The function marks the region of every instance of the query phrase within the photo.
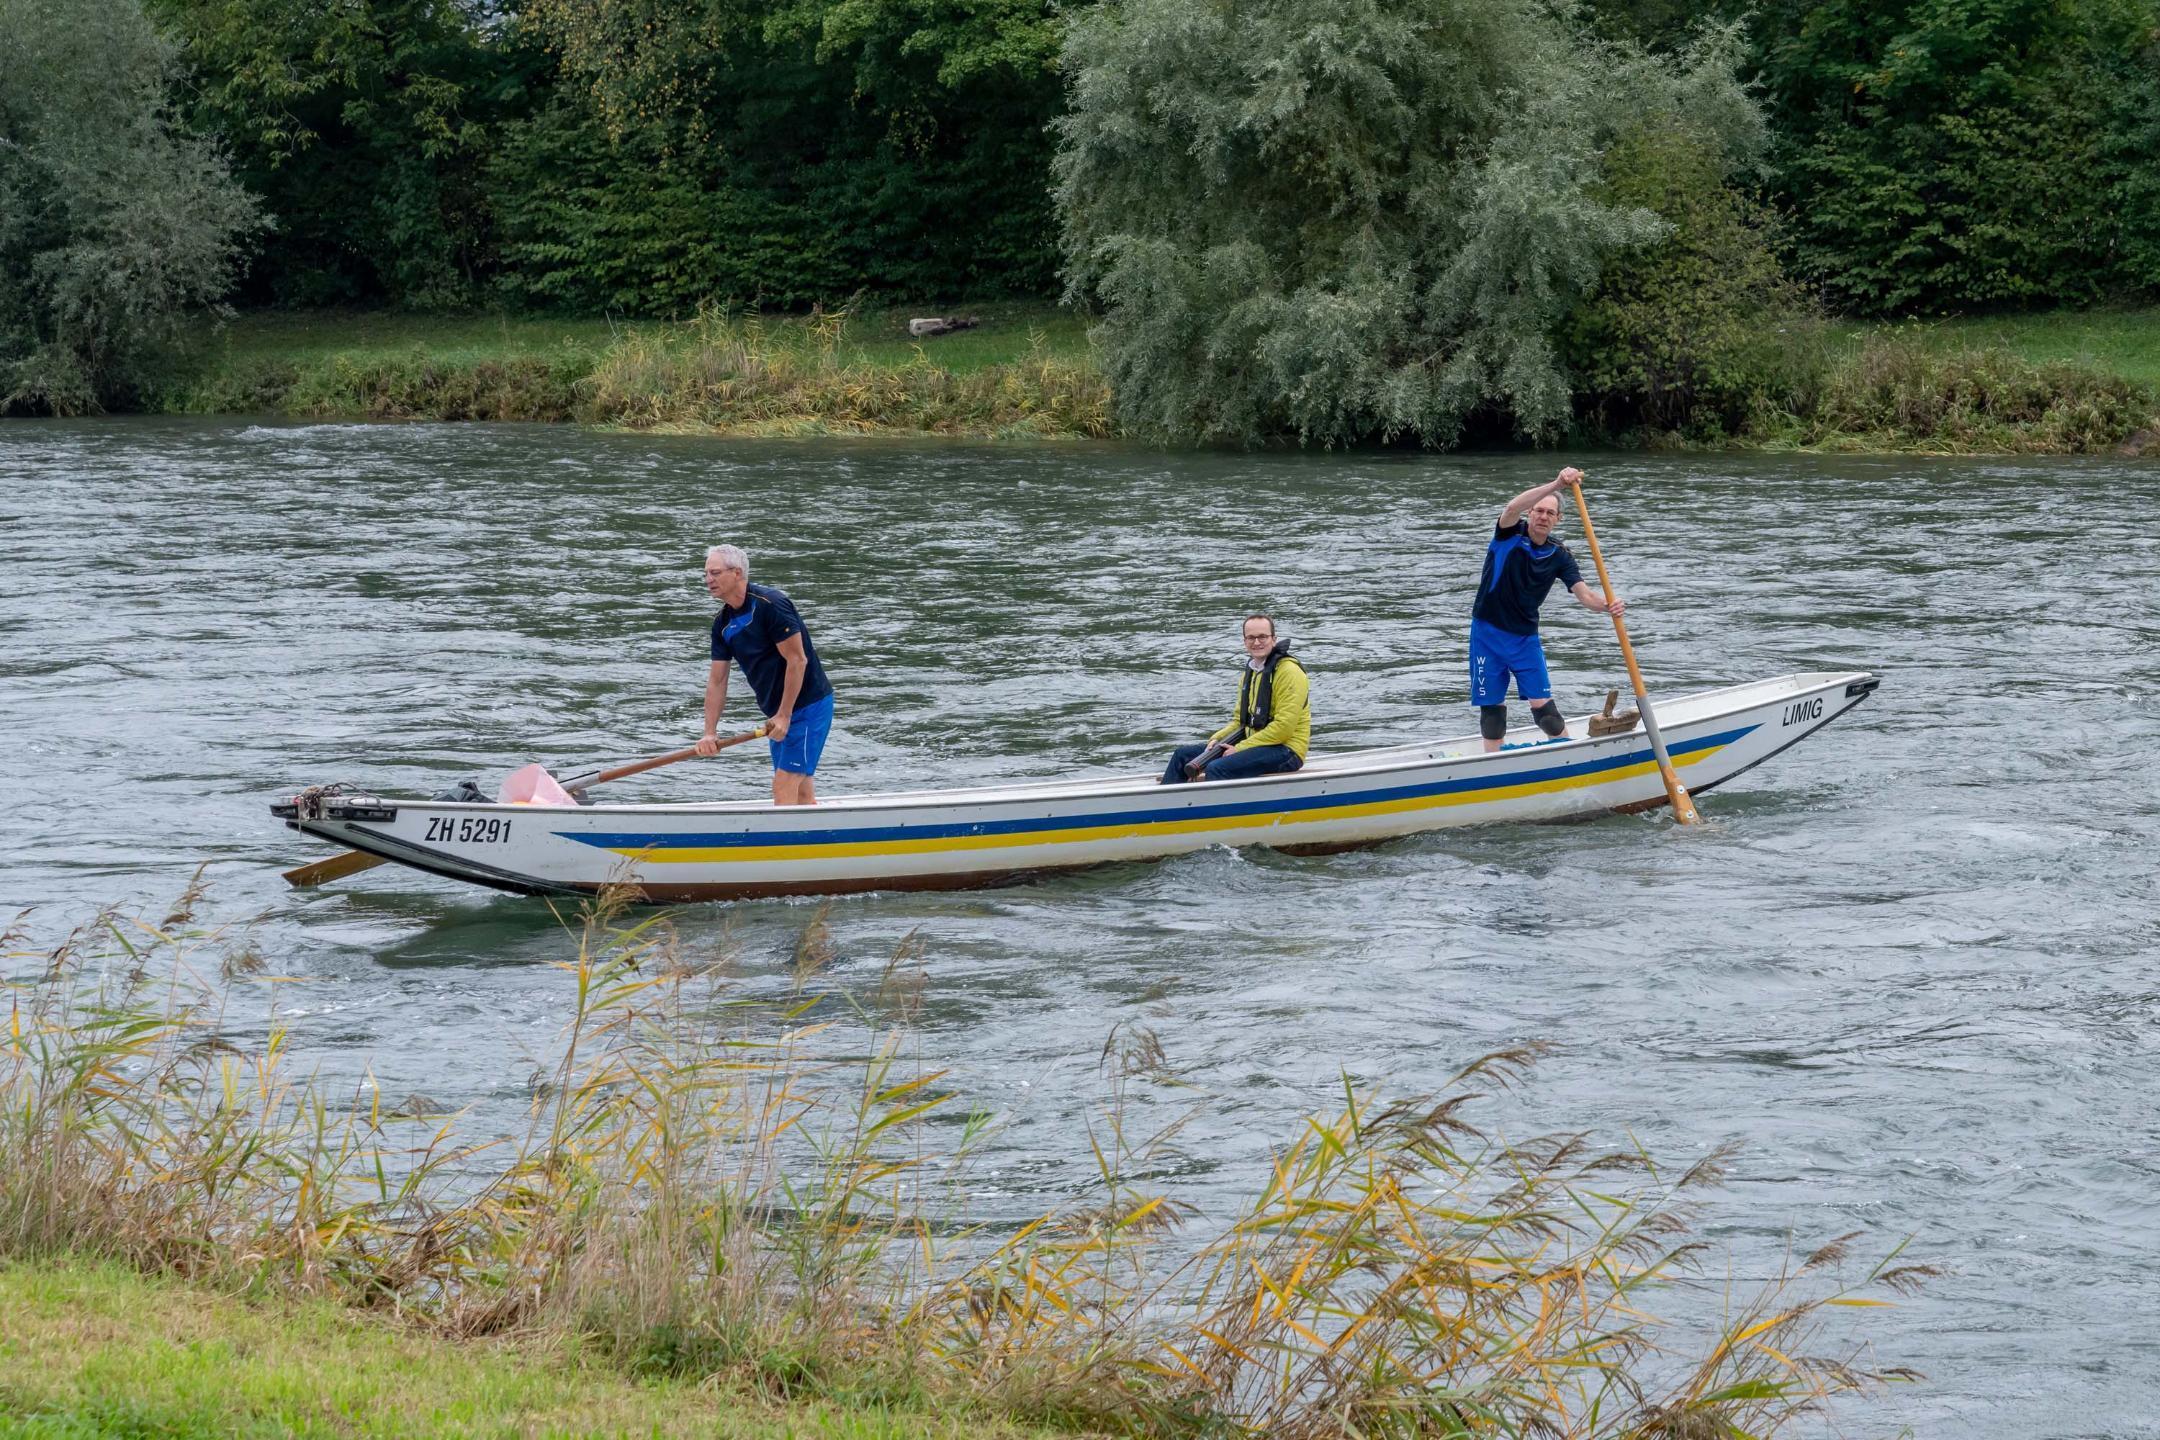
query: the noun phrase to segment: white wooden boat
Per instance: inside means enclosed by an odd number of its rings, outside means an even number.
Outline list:
[[[424,871],[516,893],[570,895],[624,882],[659,902],[993,885],[1061,869],[1164,857],[1213,846],[1262,845],[1297,854],[1344,850],[1448,826],[1562,819],[1663,805],[1666,797],[1643,730],[1590,739],[1578,717],[1564,739],[1486,754],[1476,737],[1314,756],[1297,774],[1165,787],[1150,776],[839,797],[808,807],[776,807],[768,802],[591,805],[571,808],[418,800],[313,790],[273,807],[294,829]],[[1880,682],[1872,673],[1800,673],[1656,702],[1660,726],[1684,785],[1698,795],[1775,755],[1860,703]],[[1544,740],[1527,727],[1509,741]]]

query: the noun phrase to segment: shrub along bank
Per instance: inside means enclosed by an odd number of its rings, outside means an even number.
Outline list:
[[[623,328],[606,321],[537,317],[258,313],[200,335],[169,361],[149,405],[167,413],[268,414],[315,418],[565,421],[736,434],[865,433],[1019,437],[1106,437],[1119,433],[1083,317],[1048,306],[1006,303],[960,308],[982,319],[980,327],[920,343],[907,337],[904,311],[770,319],[709,315],[685,324]],[[1578,317],[1565,345],[1581,378],[1572,443],[1697,447],[2006,453],[2096,453],[2151,444],[2160,430],[2160,316],[2151,312],[2065,313],[1892,327],[1841,327],[1799,311],[1763,328],[1735,327],[1714,302],[1697,309],[1637,300],[1670,280],[1773,293],[1778,282],[1722,258],[1745,261],[1749,242],[1733,212],[1713,205],[1706,228],[1715,240],[1644,261]]]
[[[324,418],[570,421],[741,434],[912,433],[959,436],[1098,437],[1110,434],[1107,387],[1090,359],[1083,323],[1046,305],[970,307],[979,327],[920,343],[908,337],[902,313],[814,313],[806,318],[733,317],[712,311],[684,324],[629,327],[541,318],[263,315],[201,337],[173,358],[152,407],[170,413],[261,413]]]
[[[2001,349],[1942,348],[1894,334],[1869,338],[1829,366],[1811,387],[1785,397],[1766,396],[1744,431],[1746,443],[1764,447],[1855,451],[1916,450],[1956,453],[2081,454],[2123,449],[2140,453],[2160,440],[2160,395],[2151,383],[2106,374],[2071,362],[2030,362]]]

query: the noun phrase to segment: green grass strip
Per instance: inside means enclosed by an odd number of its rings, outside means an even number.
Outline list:
[[[856,1407],[825,1401],[781,1404],[739,1390],[678,1380],[637,1381],[577,1353],[537,1342],[457,1341],[325,1302],[251,1301],[108,1264],[55,1259],[0,1268],[0,1437],[75,1440],[91,1437],[338,1437],[342,1440],[418,1440],[422,1437],[698,1436],[726,1440],[829,1437],[833,1440],[882,1440],[886,1437],[1018,1437],[1033,1434],[975,1413],[898,1409],[872,1402]]]

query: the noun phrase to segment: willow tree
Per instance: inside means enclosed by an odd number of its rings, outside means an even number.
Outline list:
[[[1551,336],[1617,249],[1658,239],[1664,227],[1652,213],[1601,199],[1600,158],[1611,141],[1654,118],[1701,135],[1735,166],[1761,147],[1761,118],[1734,76],[1739,44],[1733,31],[1712,31],[1677,60],[1592,40],[1568,9],[1537,0],[1112,0],[1072,21],[1062,51],[1070,101],[1055,170],[1069,296],[1102,307],[1097,344],[1127,427],[1185,438],[1247,441],[1282,433],[1325,445],[1409,434],[1433,446],[1454,443],[1474,413],[1504,414],[1525,434],[1549,430],[1569,414],[1570,383]]]
[[[257,204],[232,180],[222,154],[176,124],[167,99],[177,73],[171,47],[154,33],[137,0],[0,0],[0,409],[82,413],[129,400],[147,355],[193,309],[216,302],[232,284],[242,244],[261,224]]]

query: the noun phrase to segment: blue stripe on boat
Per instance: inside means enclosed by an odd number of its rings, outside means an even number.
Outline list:
[[[1650,752],[1645,749],[1550,768],[1498,776],[1473,777],[1341,794],[1244,801],[1166,809],[1160,808],[1009,820],[794,831],[714,832],[687,834],[553,832],[561,837],[604,849],[626,850],[851,843],[904,839],[938,839],[1179,820],[1210,819],[1338,807],[1525,784],[1579,776],[1641,764]],[[1670,748],[1674,755],[1684,755],[1733,743],[1759,727],[1751,726],[1698,738]]]

